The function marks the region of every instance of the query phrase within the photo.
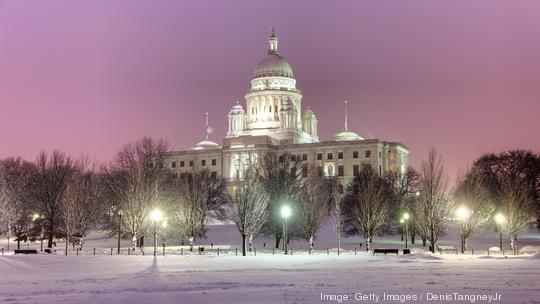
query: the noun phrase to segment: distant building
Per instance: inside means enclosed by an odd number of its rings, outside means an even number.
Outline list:
[[[315,162],[316,166],[322,167],[326,175],[338,177],[343,185],[347,184],[364,164],[369,165],[380,174],[387,171],[404,172],[408,164],[409,149],[399,142],[388,142],[377,139],[365,139],[347,128],[347,114],[345,109],[345,122],[344,129],[327,140],[320,141],[317,132],[318,117],[309,108],[302,112],[302,92],[296,88],[296,81],[291,65],[278,53],[278,40],[273,30],[269,43],[269,48],[266,56],[257,64],[251,84],[251,88],[245,96],[245,108],[238,102],[233,106],[228,115],[229,128],[226,136],[223,140],[223,146],[209,140],[208,135],[212,131],[208,127],[206,139],[198,143],[189,150],[170,152],[162,165],[182,173],[187,173],[197,168],[206,169],[233,180],[242,175],[243,167],[248,163],[248,159],[254,159],[270,151],[279,154],[289,154],[293,161],[302,162],[307,167]]]

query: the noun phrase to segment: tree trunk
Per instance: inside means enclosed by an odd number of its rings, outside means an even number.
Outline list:
[[[194,237],[190,237],[189,239],[190,245],[190,252],[194,251],[193,250],[194,242]]]
[[[411,243],[414,244],[415,244],[415,241],[416,231],[413,225],[412,226],[410,230],[410,235]]]
[[[512,250],[514,255],[517,255],[518,253],[517,240],[517,236],[515,235],[511,235],[510,246]]]
[[[367,236],[366,238],[365,236],[366,251],[369,251],[370,247],[370,241],[369,241],[371,237],[372,236]]]
[[[404,241],[404,232],[403,227],[400,227],[401,241]]]
[[[245,256],[246,256],[246,235],[244,234],[242,234],[242,255]]]
[[[54,231],[51,227],[48,232],[49,233],[48,238],[48,246],[46,247],[51,248],[52,248],[54,235],[53,231]]]
[[[20,238],[17,238],[17,250],[20,250]]]
[[[466,252],[468,248],[468,237],[464,237],[463,244],[464,251]]]
[[[249,252],[253,251],[252,250],[252,243],[253,235],[250,235],[249,240]]]
[[[422,245],[425,247],[427,243],[427,239],[423,236],[422,237]]]
[[[310,251],[313,250],[314,244],[313,239],[315,238],[312,236],[310,236],[309,241],[309,245]]]
[[[279,234],[275,234],[275,248],[278,249],[279,249],[279,245],[281,240],[281,238]]]

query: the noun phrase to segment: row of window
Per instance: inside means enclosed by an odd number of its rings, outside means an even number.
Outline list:
[[[176,161],[172,161],[171,163],[171,167],[173,168],[177,168],[177,163]],[[211,161],[211,165],[214,166],[218,165],[217,164],[217,160],[216,159],[212,159]],[[186,167],[185,166],[185,161],[180,161],[179,164],[180,168]],[[194,161],[192,160],[191,159],[188,163],[190,168],[194,166]],[[207,163],[206,160],[201,160],[201,166],[206,166]]]
[[[344,167],[343,165],[339,165],[338,167],[337,165],[337,176],[339,177],[343,177],[344,175]],[[326,174],[329,176],[334,176],[334,166],[331,165],[327,167]],[[360,170],[360,165],[356,164],[354,165],[353,166],[353,176],[357,176],[359,174]],[[303,177],[307,177],[308,173],[308,168],[305,164],[303,167],[302,165],[302,175]],[[296,168],[292,167],[294,168],[291,168],[291,175],[294,176],[296,175]],[[318,167],[319,171],[324,169],[322,167]],[[366,166],[371,166],[371,164],[366,164]]]
[[[301,154],[303,155],[290,155],[290,160],[293,161],[307,161],[309,155],[305,154]],[[330,152],[326,155],[326,160],[333,160],[334,158],[334,153]],[[343,159],[344,157],[344,152],[338,152],[337,155],[337,159]],[[371,150],[366,150],[365,153],[365,158],[370,158],[372,154],[371,155]],[[352,156],[352,158],[359,158],[359,152],[357,151],[353,151]],[[323,153],[317,153],[317,160],[323,160]],[[280,161],[283,162],[285,157],[283,154],[281,157],[280,155]]]
[[[190,172],[180,172],[179,175],[182,178],[189,176],[192,176],[192,173]],[[215,178],[217,177],[217,173],[216,171],[212,171],[211,173],[211,177]]]

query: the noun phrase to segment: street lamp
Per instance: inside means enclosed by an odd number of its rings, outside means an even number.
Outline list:
[[[117,250],[117,254],[120,254],[121,232],[121,227],[123,211],[121,209],[117,211],[118,217],[118,239]]]
[[[283,240],[284,244],[283,246],[285,255],[286,254],[288,254],[288,250],[287,246],[288,241],[287,230],[287,220],[290,216],[292,212],[289,206],[288,205],[284,205],[283,207],[282,205],[280,212],[283,219]]]
[[[156,256],[157,252],[157,225],[160,220],[161,220],[162,216],[162,214],[160,210],[159,209],[155,209],[151,212],[150,217],[151,219],[154,223],[154,256]]]
[[[505,219],[504,215],[500,213],[499,213],[495,215],[495,221],[497,224],[498,232],[499,234],[500,250],[502,250],[502,231],[501,227]]]
[[[408,221],[410,217],[410,215],[406,212],[405,212],[402,217],[401,222],[405,224],[405,248],[408,249]]]
[[[461,252],[464,253],[465,247],[465,240],[464,236],[465,222],[470,216],[470,210],[463,206],[461,206],[456,210],[456,214],[459,219],[461,220],[460,232],[461,236]]]

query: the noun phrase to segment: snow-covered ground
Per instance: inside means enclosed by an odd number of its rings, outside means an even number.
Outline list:
[[[488,256],[482,254],[470,255],[444,255],[424,253],[421,246],[414,245],[415,253],[408,256],[373,256],[359,250],[355,256],[353,249],[361,242],[359,238],[344,238],[344,245],[348,250],[345,255],[337,256],[333,250],[327,255],[326,248],[335,247],[332,227],[326,227],[318,238],[318,254],[308,255],[301,247],[306,245],[300,241],[292,242],[293,255],[272,254],[267,247],[263,254],[261,247],[263,243],[271,244],[271,239],[258,239],[254,244],[259,249],[256,256],[240,257],[227,250],[219,256],[214,252],[204,255],[183,255],[171,254],[154,258],[149,247],[146,256],[107,255],[117,242],[113,239],[104,239],[102,234],[96,233],[85,243],[87,250],[97,246],[98,255],[75,255],[71,252],[67,257],[60,254],[52,255],[23,256],[7,255],[0,257],[0,303],[261,303],[336,303],[340,300],[352,303],[473,303],[535,303],[540,303],[540,255],[504,256],[500,254]],[[201,243],[233,249],[239,245],[233,226],[212,226],[208,238]],[[498,245],[498,235],[491,230],[472,238],[471,246],[478,250]],[[396,236],[375,239],[374,247],[404,248]],[[540,245],[540,235],[532,231],[518,239],[523,245]],[[459,245],[455,229],[451,228],[440,243],[447,245]],[[468,297],[459,302],[454,293]],[[444,296],[447,300],[441,301],[434,296]]]

